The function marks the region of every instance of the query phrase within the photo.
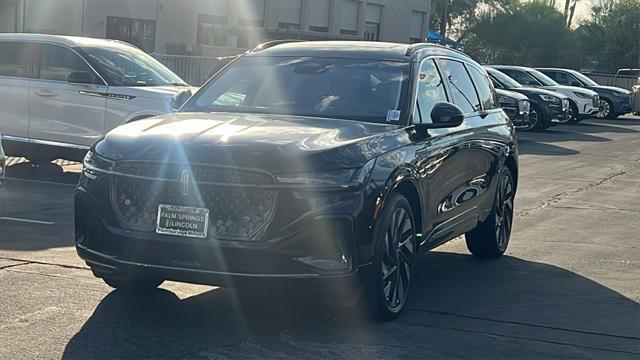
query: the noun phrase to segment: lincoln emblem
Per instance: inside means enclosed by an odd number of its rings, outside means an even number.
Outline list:
[[[183,196],[187,196],[189,192],[189,187],[190,177],[189,172],[187,169],[183,169],[181,173],[180,181],[181,187],[181,193]]]

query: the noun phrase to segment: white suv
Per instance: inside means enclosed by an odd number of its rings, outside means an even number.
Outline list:
[[[35,163],[44,162],[57,158],[79,160],[90,146],[112,128],[127,122],[174,111],[197,89],[187,85],[182,79],[152,57],[135,47],[119,41],[88,38],[32,34],[0,34],[0,131],[3,135],[5,150],[8,155],[25,156]]]

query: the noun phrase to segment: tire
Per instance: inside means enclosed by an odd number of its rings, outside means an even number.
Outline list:
[[[472,254],[478,257],[487,258],[495,258],[503,255],[508,246],[510,236],[513,223],[513,209],[515,190],[513,176],[507,167],[504,167],[499,174],[495,197],[491,212],[488,217],[473,230],[465,235],[467,247]]]
[[[599,110],[597,114],[596,113],[596,118],[601,119],[612,119],[617,116],[615,116],[615,114],[613,104],[609,99],[605,98],[600,98]]]
[[[571,113],[571,117],[567,123],[576,124],[583,120],[580,116],[579,111],[577,106],[574,102],[570,100],[569,103],[570,103]]]
[[[94,272],[94,275],[101,278],[106,284],[115,289],[134,292],[143,292],[153,290],[162,284],[165,280],[150,277],[132,276],[124,276],[100,274]]]
[[[547,118],[544,113],[538,105],[532,103],[530,109],[530,121],[533,122],[532,116],[534,118],[536,123],[529,131],[541,131],[546,129],[550,127],[551,125],[550,121]]]
[[[374,230],[373,240],[374,246],[373,267],[368,279],[364,303],[371,319],[379,321],[389,321],[395,319],[405,307],[412,276],[413,262],[417,248],[416,237],[415,220],[411,206],[405,197],[397,193],[392,193],[388,199]]]

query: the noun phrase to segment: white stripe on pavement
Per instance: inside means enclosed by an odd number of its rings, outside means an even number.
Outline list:
[[[2,216],[1,218],[0,216],[0,220],[12,221],[21,222],[31,223],[47,225],[54,225],[55,223],[56,222],[45,221],[32,219],[20,218],[10,217],[6,217]]]

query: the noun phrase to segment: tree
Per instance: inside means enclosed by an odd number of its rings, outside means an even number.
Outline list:
[[[574,46],[567,48],[567,43],[573,43],[571,30],[566,28],[566,20],[563,14],[550,3],[542,2],[515,3],[496,14],[488,13],[481,15],[472,30],[475,36],[469,41],[464,44],[464,49],[481,61],[493,63],[506,63],[516,65],[538,66],[543,65],[556,65],[555,60],[567,58],[567,50],[576,51]]]
[[[614,71],[619,68],[630,67],[640,67],[640,0],[621,0],[603,11],[599,7],[593,10],[597,16],[581,25],[576,31],[576,41],[581,52],[586,54],[591,67]]]

